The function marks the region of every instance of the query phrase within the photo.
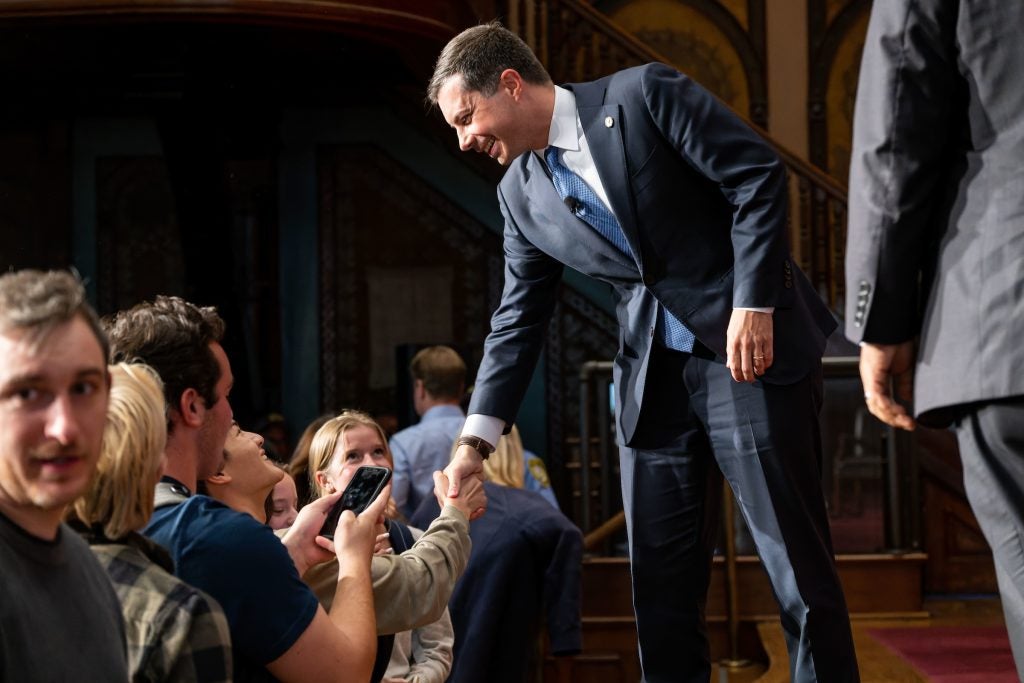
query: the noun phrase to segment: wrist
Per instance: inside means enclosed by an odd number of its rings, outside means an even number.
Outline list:
[[[494,452],[494,446],[482,438],[477,436],[467,435],[461,435],[456,442],[456,446],[467,446],[474,450],[479,455],[482,460],[486,460],[490,454]]]

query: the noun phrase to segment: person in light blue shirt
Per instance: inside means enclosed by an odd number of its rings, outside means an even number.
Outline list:
[[[388,443],[394,459],[392,483],[392,496],[401,513],[408,519],[425,497],[431,497],[434,485],[432,475],[434,471],[443,470],[449,462],[452,446],[462,429],[465,419],[460,403],[465,387],[466,365],[457,352],[446,346],[430,346],[419,351],[410,362],[410,373],[413,379],[414,408],[420,417],[420,422],[394,434]]]

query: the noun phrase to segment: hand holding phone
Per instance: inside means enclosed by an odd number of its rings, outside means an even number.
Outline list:
[[[363,466],[357,469],[341,497],[328,513],[318,535],[333,539],[341,513],[345,510],[351,510],[358,516],[368,505],[374,501],[390,480],[392,472],[388,467]]]

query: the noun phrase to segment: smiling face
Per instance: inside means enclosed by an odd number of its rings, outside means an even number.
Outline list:
[[[267,457],[263,447],[263,437],[256,433],[243,431],[236,423],[232,423],[229,428],[228,436],[224,448],[224,461],[221,472],[231,478],[229,485],[241,493],[250,494],[257,500],[262,502],[270,490],[284,477],[284,472],[275,466]]]
[[[326,469],[317,472],[316,476],[322,487],[329,493],[345,489],[357,469],[362,466],[392,467],[391,459],[385,443],[377,430],[365,425],[357,425],[348,429],[341,434],[336,448]]]
[[[24,524],[25,517],[43,512],[46,520],[55,513],[58,520],[65,506],[83,493],[88,486],[99,456],[109,393],[109,379],[105,358],[98,339],[85,321],[78,315],[68,322],[59,324],[40,343],[32,344],[23,330],[16,329],[0,334],[0,509],[17,522]]]
[[[498,90],[492,95],[484,96],[481,92],[464,89],[462,77],[451,77],[438,91],[437,103],[445,119],[456,130],[461,150],[486,154],[505,167],[529,149],[539,149],[547,145],[547,131],[550,124],[550,111],[547,120],[537,121],[544,116],[529,105],[530,98],[524,99],[524,89],[529,87],[513,69],[507,69],[500,77]]]

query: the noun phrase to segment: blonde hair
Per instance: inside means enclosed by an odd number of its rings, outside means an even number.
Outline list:
[[[110,366],[112,384],[101,452],[92,484],[86,494],[73,504],[73,513],[86,525],[102,525],[104,535],[111,540],[118,539],[143,527],[152,515],[158,468],[166,445],[166,417],[162,383],[155,371],[147,365],[121,363]]]
[[[393,462],[386,435],[382,427],[367,413],[355,410],[344,410],[337,416],[324,423],[313,437],[309,450],[308,473],[310,484],[310,495],[312,499],[323,496],[326,492],[317,479],[316,474],[327,469],[343,434],[351,429],[362,426],[369,427],[375,430],[382,441],[388,461]]]

